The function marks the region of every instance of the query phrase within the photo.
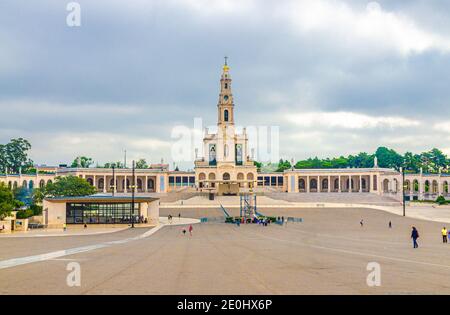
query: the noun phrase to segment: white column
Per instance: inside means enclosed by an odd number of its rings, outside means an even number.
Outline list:
[[[309,193],[310,191],[310,180],[308,175],[306,178],[306,192]]]
[[[146,174],[145,178],[145,182],[143,188],[144,186],[144,191],[147,192],[148,192],[148,177]]]
[[[321,192],[321,187],[322,189],[321,185],[320,176],[318,176],[317,179],[317,192]]]
[[[359,178],[359,191],[361,194],[362,190],[362,175],[360,175]]]
[[[352,179],[350,174],[349,176],[349,179],[348,188],[350,194],[352,191]]]
[[[154,185],[155,185],[154,190],[159,193],[160,191],[159,192],[160,184],[160,175],[157,175],[156,178]],[[175,180],[174,185],[177,185],[176,184],[176,178],[174,175],[174,182]],[[173,186],[175,187],[177,186],[175,186]]]
[[[106,183],[107,179],[105,174],[103,177],[104,181],[103,184],[104,182],[103,189],[103,193],[106,193],[107,191],[107,187],[106,189],[107,181]]]
[[[338,193],[341,193],[341,177],[342,176],[338,175]]]
[[[127,177],[125,174],[124,177],[123,183],[124,189],[124,193],[127,193]]]
[[[328,185],[327,189],[328,187],[327,192],[330,193],[331,191],[331,176],[328,176]]]

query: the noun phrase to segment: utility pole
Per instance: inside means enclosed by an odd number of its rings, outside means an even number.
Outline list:
[[[406,214],[406,203],[405,186],[405,169],[403,166],[402,171],[402,187],[403,203],[403,215],[405,218]]]
[[[131,219],[131,228],[134,228],[134,216],[135,198],[135,162],[133,159],[132,164],[132,194]]]
[[[115,166],[113,163],[112,168],[113,184],[111,187],[112,189],[112,196],[116,195],[115,194],[116,181],[115,174]]]

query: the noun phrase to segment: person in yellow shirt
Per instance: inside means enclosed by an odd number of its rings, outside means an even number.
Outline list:
[[[447,235],[448,233],[446,227],[443,227],[442,231],[441,229],[443,239],[443,243],[447,243]]]

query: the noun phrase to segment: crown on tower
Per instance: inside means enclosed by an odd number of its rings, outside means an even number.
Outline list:
[[[227,61],[228,57],[226,56],[224,57],[225,61],[224,63],[223,70],[224,72],[228,72],[229,70],[229,66],[227,65]]]

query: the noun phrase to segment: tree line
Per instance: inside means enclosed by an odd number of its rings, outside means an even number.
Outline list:
[[[294,165],[294,169],[357,168],[370,168],[374,167],[374,158],[377,157],[379,167],[388,168],[392,168],[398,170],[402,167],[409,172],[420,172],[421,168],[426,173],[437,173],[440,171],[444,173],[450,173],[450,158],[437,148],[417,154],[411,152],[407,152],[402,155],[392,149],[385,147],[379,147],[375,152],[371,154],[364,152],[354,155],[352,155],[321,159],[317,157],[297,161]],[[0,174],[36,173],[36,169],[33,166],[33,161],[28,157],[28,153],[31,148],[31,144],[25,139],[21,138],[11,139],[9,143],[5,144],[0,144]],[[292,168],[291,161],[281,159],[277,165],[265,164],[258,162],[254,162],[258,169],[270,171],[281,171]],[[84,156],[77,156],[69,166],[75,167],[90,168],[94,163],[93,158]],[[96,167],[113,168],[124,168],[124,162],[116,161],[118,162],[109,162],[101,166],[97,164]],[[149,167],[147,161],[141,158],[137,160],[135,165],[137,169],[144,169]]]
[[[88,168],[95,164],[92,158],[84,156],[77,156],[73,161],[70,166],[73,167]],[[101,168],[123,168],[125,167],[123,162],[118,161],[116,162],[108,162],[103,165],[98,165],[97,163],[96,167]],[[149,167],[146,160],[141,158],[135,162],[135,168],[138,169],[144,169]]]
[[[317,157],[300,160],[294,164],[294,169],[324,169],[329,168],[333,169],[342,168],[370,168],[374,167],[375,156],[378,161],[378,166],[382,168],[392,168],[398,170],[403,167],[407,172],[418,173],[421,169],[425,173],[450,173],[450,158],[437,148],[417,154],[411,152],[407,152],[403,155],[396,152],[395,150],[384,147],[380,147],[372,154],[362,152],[356,155],[352,155],[321,159]],[[292,168],[292,164],[290,161],[281,159],[277,165],[272,169],[279,172]],[[264,163],[254,162],[258,169],[264,169]]]

